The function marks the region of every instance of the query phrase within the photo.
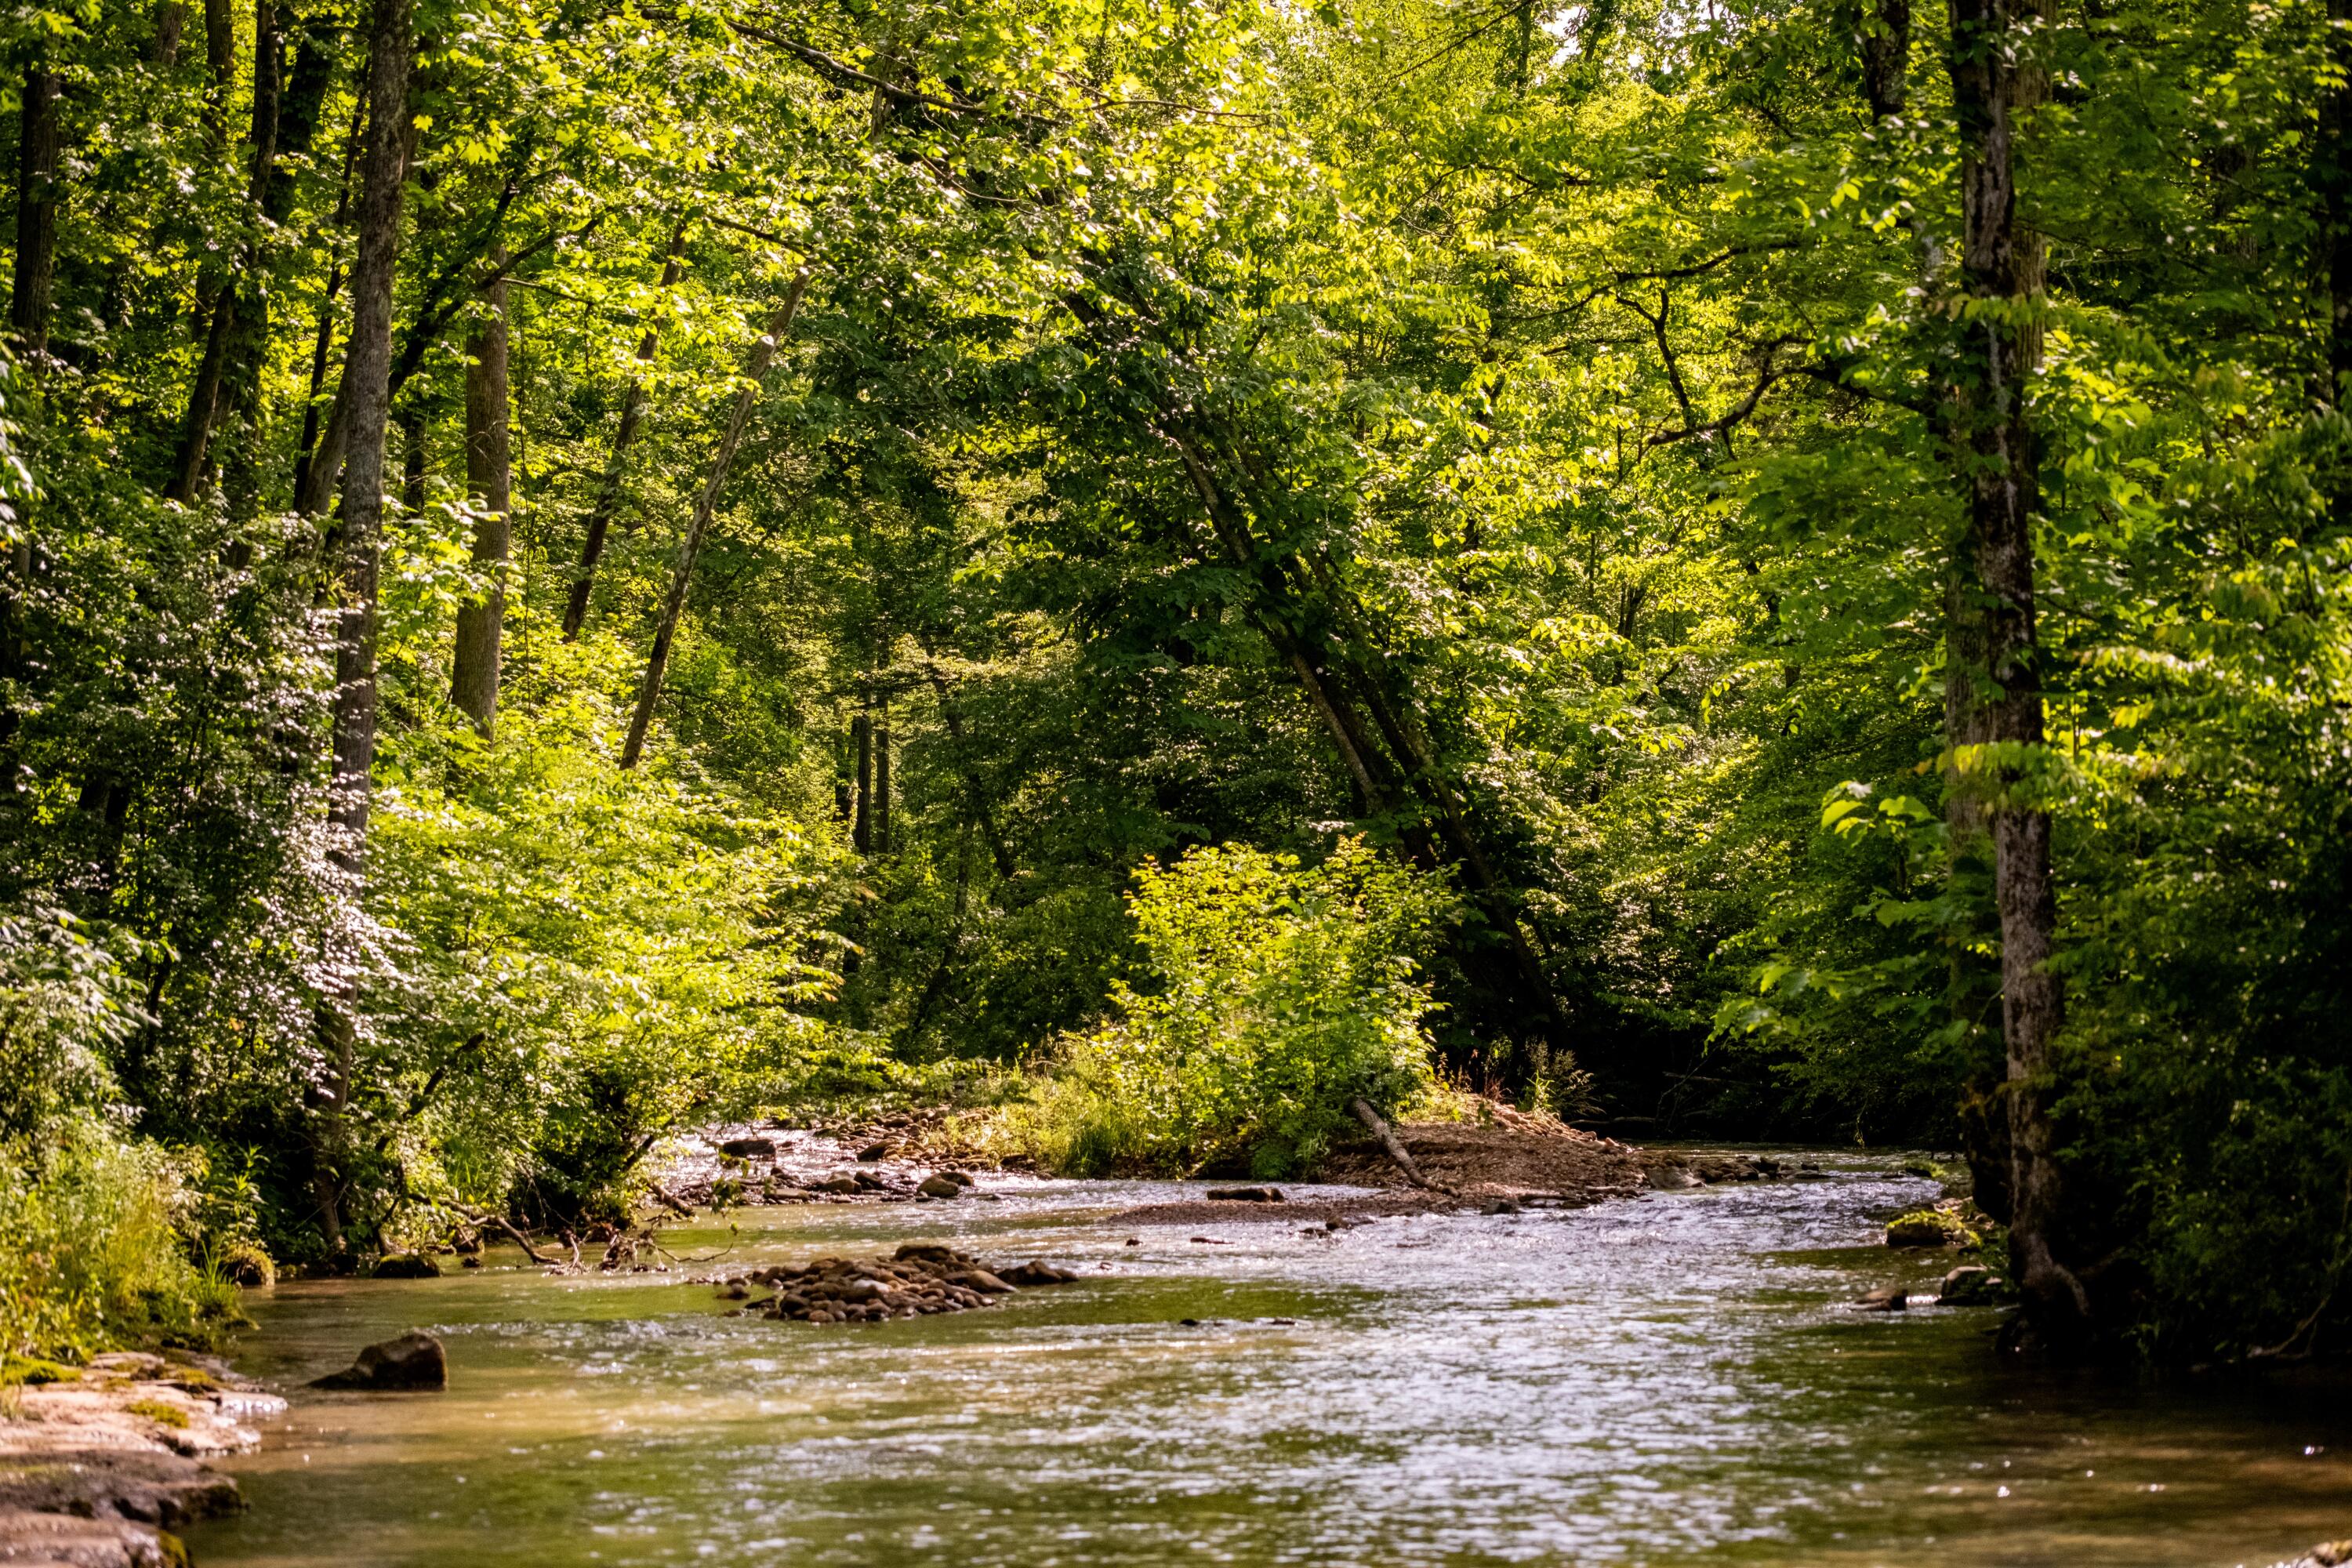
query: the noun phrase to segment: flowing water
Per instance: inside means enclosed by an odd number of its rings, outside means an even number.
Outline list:
[[[292,1282],[258,1307],[246,1369],[288,1384],[347,1363],[357,1346],[420,1325],[446,1339],[452,1373],[445,1395],[297,1394],[258,1453],[231,1463],[253,1507],[189,1537],[203,1565],[898,1564],[1672,1564],[2197,1565],[2259,1564],[2352,1530],[2352,1422],[2338,1390],[2025,1374],[1995,1364],[1986,1310],[1859,1314],[1846,1303],[1872,1284],[1931,1285],[1944,1260],[1872,1246],[1885,1214],[1935,1194],[1884,1160],[1821,1156],[1827,1180],[1659,1194],[1581,1210],[1386,1219],[1334,1235],[1279,1223],[1143,1226],[1108,1222],[1123,1206],[1198,1194],[1171,1184],[994,1181],[1000,1202],[754,1209],[667,1238],[739,1267],[945,1237],[995,1261],[1048,1258],[1085,1269],[1085,1283],[1021,1292],[1004,1309],[883,1324],[816,1326],[728,1317],[709,1288],[659,1275],[551,1279],[515,1267],[416,1282]]]

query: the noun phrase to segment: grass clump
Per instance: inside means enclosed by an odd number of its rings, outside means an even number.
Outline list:
[[[42,1146],[24,1139],[0,1147],[0,1354],[13,1363],[79,1362],[110,1346],[147,1343],[210,1349],[237,1320],[236,1289],[193,1260],[198,1199],[191,1188],[186,1163],[157,1144],[122,1139],[101,1122],[76,1121]]]

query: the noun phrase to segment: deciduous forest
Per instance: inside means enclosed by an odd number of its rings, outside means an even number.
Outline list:
[[[2298,1360],[2344,1348],[2352,1219],[2352,26],[2341,0],[40,0],[5,21],[8,298],[0,640],[0,1351],[19,1361],[221,1339],[257,1269],[346,1273],[463,1226],[551,1237],[630,1214],[667,1139],[754,1117],[949,1113],[1003,1157],[1051,1173],[1300,1179],[1365,1126],[1498,1106],[1638,1143],[1687,1138],[1956,1152],[2015,1295],[2009,1352],[2163,1364]]]

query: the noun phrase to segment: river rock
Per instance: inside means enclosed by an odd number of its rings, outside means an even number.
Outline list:
[[[856,1157],[862,1163],[873,1163],[884,1160],[896,1152],[896,1145],[887,1142],[874,1143],[859,1151]]]
[[[389,1254],[379,1260],[371,1272],[373,1278],[383,1279],[410,1279],[439,1277],[441,1270],[436,1261],[428,1256],[413,1253]]]
[[[446,1354],[441,1342],[433,1336],[414,1330],[394,1339],[364,1347],[352,1368],[315,1380],[310,1386],[325,1389],[378,1392],[439,1391],[447,1387]]]
[[[753,1135],[726,1140],[718,1146],[722,1154],[740,1159],[773,1157],[778,1147],[772,1138]]]
[[[1081,1278],[1077,1272],[1048,1264],[1039,1260],[1033,1260],[1013,1268],[997,1271],[997,1277],[1003,1282],[1017,1288],[1024,1288],[1075,1281]]]
[[[854,1174],[843,1173],[827,1178],[814,1184],[814,1190],[839,1195],[856,1195],[864,1190],[861,1184]]]
[[[1905,1311],[1907,1308],[1908,1293],[1905,1289],[1881,1288],[1871,1290],[1857,1300],[1856,1305],[1863,1310],[1883,1312]]]
[[[918,1193],[924,1196],[935,1199],[957,1199],[963,1194],[965,1185],[942,1173],[939,1173],[925,1178],[917,1188]]]
[[[1282,1203],[1287,1200],[1280,1188],[1269,1186],[1243,1186],[1210,1189],[1205,1196],[1212,1201],[1262,1203]]]
[[[2006,1294],[2004,1279],[1983,1266],[1969,1265],[1955,1268],[1945,1276],[1939,1287],[1938,1301],[1946,1306],[1968,1306],[1994,1304],[2003,1300]]]

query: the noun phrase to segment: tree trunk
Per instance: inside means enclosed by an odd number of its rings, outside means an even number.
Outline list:
[[[402,473],[401,503],[403,510],[412,517],[421,513],[426,503],[429,458],[425,417],[416,400],[411,400],[398,419],[402,435]]]
[[[646,400],[642,378],[632,378],[625,392],[619,425],[587,523],[581,558],[569,596],[562,626],[562,640],[575,641],[584,623],[595,573],[617,505],[626,457],[640,425]],[[659,286],[665,292],[675,286],[682,274],[682,249],[688,225],[681,223],[673,234]],[[640,340],[635,357],[640,364],[650,363],[657,347],[658,329],[649,325]]]
[[[887,855],[893,850],[891,764],[891,743],[887,700],[886,696],[878,710],[874,727],[875,782],[874,839],[877,852]]]
[[[457,613],[453,668],[452,700],[474,720],[477,730],[486,740],[493,734],[500,677],[504,597],[503,575],[510,547],[510,463],[506,287],[502,278],[489,286],[485,296],[490,313],[468,342],[466,383],[467,468],[469,493],[478,510],[471,548],[474,566],[492,580],[483,601],[461,605]]]
[[[55,266],[57,194],[60,148],[58,105],[62,78],[48,68],[46,53],[38,53],[26,72],[22,95],[16,256],[9,324],[22,353],[37,362],[47,353]]]
[[[263,205],[272,182],[279,100],[279,46],[272,0],[255,0],[255,44],[252,116],[253,145],[247,199],[254,235],[242,248],[237,274],[223,280],[215,294],[205,347],[184,416],[173,475],[164,490],[165,498],[184,504],[193,500],[202,479],[221,402],[223,384],[236,344],[241,310],[248,305],[258,309],[263,297],[250,283],[259,260],[258,243]],[[207,0],[208,52],[226,29],[226,0]],[[215,60],[215,90],[225,96],[228,86],[223,73],[233,68],[233,58],[226,68]]]
[[[659,695],[675,632],[688,595],[692,572],[746,426],[779,343],[789,331],[807,285],[806,270],[797,274],[782,304],[778,308],[748,358],[745,381],[713,458],[706,483],[698,499],[657,623],[647,668],[619,765],[625,770],[634,768],[641,757]]]
[[[207,75],[207,82],[204,117],[207,138],[215,151],[224,147],[227,141],[226,114],[228,99],[234,89],[236,35],[229,0],[204,0]]]
[[[940,715],[968,793],[972,814],[986,844],[1000,878],[1009,880],[1016,875],[1017,864],[999,831],[986,793],[967,743],[960,708],[951,699],[948,683],[937,667],[927,662],[927,673],[936,693]]]
[[[2000,755],[1960,756],[1955,775],[1990,825],[2001,944],[2011,1248],[2020,1286],[2034,1325],[2057,1339],[2075,1339],[2091,1327],[2091,1306],[2080,1278],[2066,1265],[2068,1217],[2055,1152],[2049,1078],[2053,1042],[2063,1020],[2063,992],[2049,966],[2054,945],[2055,905],[2049,815],[2017,797],[2027,775],[2018,758],[2041,747],[2044,737],[2032,528],[2039,499],[2038,450],[2024,395],[2040,345],[2031,317],[2040,286],[2040,241],[2018,222],[2012,152],[2017,112],[2030,96],[2009,0],[1950,0],[1953,100],[1961,135],[1962,283],[1976,310],[1958,324],[1951,395],[1968,514],[1955,574],[1962,584],[1961,624],[1980,629],[1982,667],[1958,672],[1977,696],[1952,746],[1998,747]],[[1951,656],[1964,658],[1976,650],[1956,638]]]
[[[851,721],[851,732],[854,755],[856,805],[853,829],[853,847],[861,855],[872,853],[873,784],[873,728],[870,715],[862,711]]]
[[[1862,22],[1857,41],[1866,98],[1874,121],[1883,121],[1904,113],[1907,105],[1907,69],[1911,36],[1910,0],[1876,0],[1870,16]]]
[[[256,516],[261,506],[262,370],[270,353],[272,283],[279,264],[265,245],[269,233],[289,222],[299,190],[298,168],[314,147],[327,94],[339,62],[332,26],[315,16],[307,26],[289,71],[283,20],[272,9],[266,38],[271,90],[267,121],[257,76],[255,141],[257,149],[267,136],[270,155],[256,163],[265,173],[257,203],[264,221],[248,254],[253,258],[236,301],[235,321],[211,438],[230,516],[241,521]]]
[[[341,263],[331,263],[317,317],[308,396],[293,479],[294,510],[303,517],[314,517],[324,511],[337,482],[342,459],[344,386],[339,383],[333,401],[322,406],[321,398],[331,350],[336,300],[346,280]],[[352,121],[347,137],[343,173],[331,228],[340,232],[349,221],[353,184],[367,129],[368,92],[355,93]]]
[[[155,11],[155,30],[150,45],[149,62],[167,70],[174,67],[184,26],[185,13],[182,0],[163,0]]]
[[[358,241],[352,274],[352,327],[342,383],[348,426],[341,550],[329,816],[333,832],[329,855],[357,895],[370,816],[378,701],[376,677],[377,595],[388,406],[393,295],[401,226],[408,82],[412,46],[409,0],[371,0],[367,79],[368,123],[362,153]],[[344,1120],[354,1079],[357,997],[346,989],[331,994],[322,1022],[329,1059],[318,1139],[320,1222],[331,1248],[341,1248],[341,1156],[348,1133]]]

